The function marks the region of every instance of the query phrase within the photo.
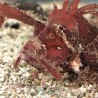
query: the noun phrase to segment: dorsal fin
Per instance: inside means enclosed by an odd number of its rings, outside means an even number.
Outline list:
[[[68,6],[69,0],[65,0],[63,6],[63,10],[64,8],[65,12],[68,12]]]
[[[70,14],[73,14],[77,11],[79,2],[81,1],[79,0],[73,0],[70,4],[69,8],[70,10]]]

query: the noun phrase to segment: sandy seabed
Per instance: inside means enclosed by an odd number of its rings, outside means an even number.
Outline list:
[[[24,61],[20,63],[19,69],[14,70],[13,64],[15,60],[18,56],[21,49],[25,43],[30,37],[32,34],[32,30],[33,32],[34,28],[25,24],[19,22],[20,26],[19,29],[12,29],[9,27],[7,28],[3,26],[2,27],[0,30],[0,98],[98,98],[98,82],[96,78],[98,76],[96,72],[88,73],[90,72],[86,69],[85,68],[84,72],[81,72],[78,79],[77,79],[72,82],[70,82],[67,78],[65,79],[68,75],[68,73],[65,73],[63,79],[61,80],[57,80],[52,77],[48,72],[44,74],[43,73],[39,73],[36,69],[32,67]],[[38,78],[34,77],[30,77],[33,76],[32,73],[38,75]],[[85,72],[86,74],[88,76],[85,76]]]

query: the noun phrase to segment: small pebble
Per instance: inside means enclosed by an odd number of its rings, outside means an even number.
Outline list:
[[[15,29],[19,29],[20,26],[19,21],[18,21],[14,19],[10,19],[7,21],[6,22],[4,25],[5,28],[9,28],[8,27]]]

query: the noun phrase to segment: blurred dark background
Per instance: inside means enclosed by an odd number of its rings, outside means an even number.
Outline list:
[[[3,1],[16,2],[41,2],[46,3],[44,2],[49,2],[58,1],[56,2],[61,1],[65,1],[63,0],[5,0]],[[79,0],[82,2],[87,3],[94,2],[98,2],[98,0]],[[68,0],[71,1],[73,0]],[[2,1],[4,0],[0,0]]]
[[[65,0],[0,0],[1,1],[6,1],[14,4],[18,3],[20,7],[21,5],[24,9],[28,8],[27,9],[31,8],[36,4],[38,4],[46,6],[46,5],[51,3],[52,5],[53,1],[57,3],[58,2],[63,2]],[[80,4],[83,4],[81,3],[85,4],[88,3],[86,4],[94,3],[98,3],[98,0],[80,0]],[[73,0],[68,0],[71,1]]]
[[[14,5],[17,5],[18,8],[24,10],[31,10],[34,14],[38,14],[41,20],[46,20],[47,17],[49,12],[47,12],[53,8],[53,1],[59,6],[61,6],[64,0],[0,0],[0,1],[4,1],[10,3]],[[79,7],[86,4],[98,3],[98,0],[80,0]],[[71,1],[73,0],[68,0]]]
[[[35,11],[35,9],[39,10],[40,8],[40,7],[45,10],[46,8],[51,9],[53,5],[53,1],[60,4],[61,5],[62,4],[64,0],[0,0],[1,1],[9,2],[13,4],[18,4],[18,7],[21,9],[30,10],[28,9],[33,10],[34,9]],[[98,0],[80,0],[79,6],[80,4],[80,6],[84,4],[98,3]],[[71,1],[73,0],[68,0]],[[38,6],[39,6],[39,7],[38,8]]]

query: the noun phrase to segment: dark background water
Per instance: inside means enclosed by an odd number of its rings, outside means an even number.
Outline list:
[[[20,5],[18,6],[17,7],[24,10],[32,10],[36,12],[34,13],[41,13],[42,16],[44,14],[42,13],[44,8],[45,9],[48,9],[46,8],[50,9],[51,9],[52,4],[53,5],[53,1],[55,1],[57,3],[59,1],[59,2],[64,2],[64,0],[4,0],[0,0],[1,1],[7,1],[13,4],[14,5],[17,3]],[[98,4],[98,0],[80,0],[79,6],[80,4],[80,6],[83,5],[90,4],[94,4],[94,3]],[[70,2],[74,0],[69,0]],[[50,5],[48,5],[49,3]],[[62,3],[60,3],[60,4],[61,4]],[[46,7],[46,6],[47,6],[48,7]],[[51,4],[50,4],[50,3],[51,3]]]
[[[42,2],[46,2],[59,1],[65,1],[63,0],[15,0],[18,1],[26,1],[30,2],[34,1],[37,2],[38,1]],[[79,0],[82,2],[89,2],[87,3],[92,2],[98,2],[98,0]],[[71,1],[73,0],[69,0]]]
[[[30,1],[28,2],[37,1],[47,2],[56,1],[62,1],[60,0],[14,0],[17,1]],[[79,1],[86,2],[98,2],[98,0],[81,0]],[[61,0],[63,1],[65,0]],[[73,0],[69,0],[71,1]]]
[[[29,2],[44,2],[42,3],[47,2],[60,1],[65,1],[63,0],[6,0],[4,1],[15,2],[26,2],[24,1]],[[80,0],[80,2],[91,3],[97,3],[98,1],[98,0]],[[71,0],[70,0],[68,1],[73,1]],[[4,0],[2,0],[2,1],[3,1]]]

